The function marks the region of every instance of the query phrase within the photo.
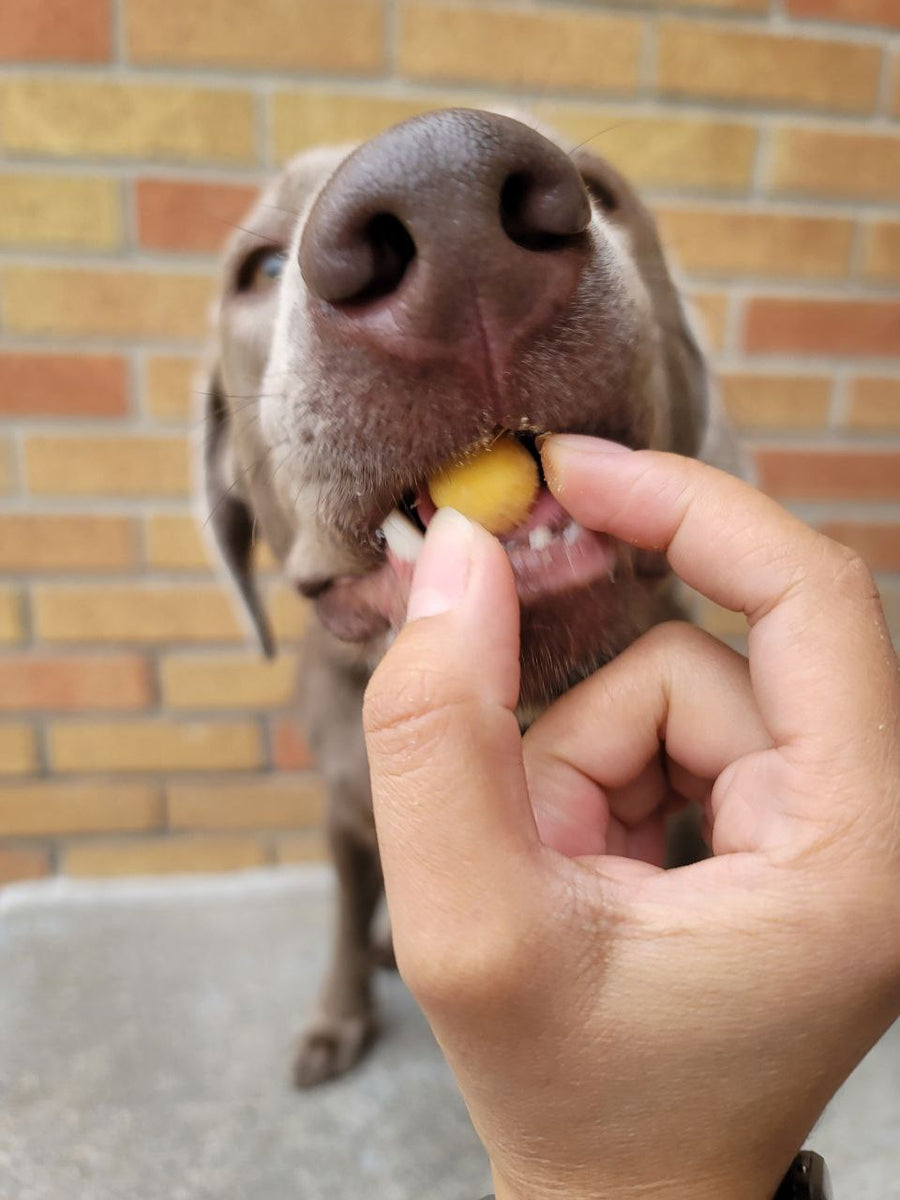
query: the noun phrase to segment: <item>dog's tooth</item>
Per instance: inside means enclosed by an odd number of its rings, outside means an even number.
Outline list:
[[[399,510],[394,509],[387,516],[381,526],[388,547],[398,559],[409,562],[417,562],[424,540],[423,534]]]
[[[532,550],[537,551],[541,550],[547,547],[553,539],[553,535],[547,526],[541,525],[531,530],[528,535],[529,545]]]
[[[571,520],[565,528],[562,535],[565,542],[570,544],[576,541],[582,531],[582,527],[575,521]]]

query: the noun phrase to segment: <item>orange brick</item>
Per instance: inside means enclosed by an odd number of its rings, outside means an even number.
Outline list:
[[[724,99],[774,105],[852,112],[871,112],[876,103],[882,53],[879,46],[733,30],[722,25],[670,19],[661,21],[658,54],[658,78],[660,89],[669,95]]]
[[[259,728],[251,722],[178,722],[161,719],[52,723],[46,739],[50,761],[55,771],[183,771],[255,768],[261,766],[261,741]]]
[[[635,185],[646,188],[679,188],[735,193],[747,192],[751,182],[758,134],[752,126],[731,121],[669,116],[635,116],[626,110],[543,103],[535,106],[536,113],[569,139],[570,148],[583,144],[586,150],[607,158],[622,170]]]
[[[8,78],[0,84],[0,146],[17,154],[62,157],[134,158],[143,161],[170,161],[248,163],[256,161],[254,97],[248,92],[215,88],[196,88],[144,83],[22,76]]]
[[[718,376],[727,412],[736,425],[746,428],[814,429],[824,427],[828,420],[832,382],[828,377],[742,373],[733,373]]]
[[[196,415],[196,419],[200,420],[202,409],[202,397],[194,393],[200,386],[197,361],[193,358],[176,356],[155,356],[148,359],[145,369],[145,393],[148,412],[159,422],[186,423]]]
[[[788,0],[788,11],[791,16],[799,18],[817,18],[859,24],[868,24],[894,26],[900,26],[900,11],[895,0]]]
[[[20,724],[0,724],[0,775],[13,775],[30,773],[37,768],[37,752],[34,729],[30,725]]]
[[[814,353],[832,355],[900,355],[900,301],[888,301],[791,299],[779,297],[761,297],[750,300],[747,308],[744,335],[746,349],[752,353]]]
[[[23,640],[24,632],[22,621],[22,603],[19,594],[7,588],[0,588],[0,644],[14,644]]]
[[[20,247],[109,250],[119,247],[123,241],[118,184],[112,180],[59,175],[12,173],[0,173],[0,244],[14,248]]]
[[[257,654],[236,656],[182,655],[164,657],[160,665],[160,676],[164,702],[172,709],[226,709],[239,710],[281,708],[289,705],[295,697],[297,672],[296,656],[282,655],[274,660],[265,660]]]
[[[125,517],[13,514],[0,514],[0,570],[30,572],[73,570],[78,572],[120,570],[136,565],[134,522]]]
[[[689,296],[689,308],[700,318],[697,322],[702,343],[711,351],[719,351],[723,349],[726,338],[729,296],[726,292],[692,292]]]
[[[852,429],[900,431],[900,378],[865,377],[854,380],[851,387],[847,425]]]
[[[299,719],[295,716],[288,716],[274,720],[271,727],[271,741],[274,766],[280,770],[297,770],[306,768],[312,765],[312,756],[308,745],[300,729]]]
[[[0,885],[46,876],[50,873],[50,853],[45,849],[25,847],[16,847],[0,844]]]
[[[109,58],[111,46],[111,9],[108,0],[28,0],[3,0],[0,10],[0,61],[43,61],[98,62]]]
[[[169,274],[136,270],[6,267],[0,276],[5,296],[6,325],[10,331],[23,334],[100,336],[146,338],[199,339],[206,331],[206,312],[211,294],[211,279],[203,275]]]
[[[900,523],[871,523],[848,520],[837,520],[823,523],[820,527],[828,536],[852,548],[863,557],[873,571],[900,572]]]
[[[870,279],[886,282],[900,281],[900,221],[876,221],[865,228],[863,275]]]
[[[282,162],[305,149],[327,143],[347,143],[370,138],[392,125],[424,112],[454,103],[445,97],[395,97],[306,88],[301,91],[285,91],[276,93],[271,102],[272,137],[276,161]]]
[[[665,207],[657,211],[656,215],[666,249],[683,269],[691,273],[746,274],[760,276],[835,279],[847,276],[855,224],[851,219],[810,217],[712,208],[689,209]]]
[[[43,781],[0,787],[0,835],[27,836],[76,833],[140,831],[161,828],[163,814],[162,796],[156,785],[127,783],[63,783]]]
[[[208,570],[215,565],[216,561],[212,553],[208,551],[199,522],[194,516],[168,513],[153,515],[147,518],[146,529],[147,561],[149,565],[158,569],[198,571]]]
[[[0,414],[8,416],[122,416],[127,410],[127,370],[125,360],[119,356],[48,354],[8,351],[0,353]]]
[[[274,840],[275,859],[277,863],[286,865],[329,861],[329,851],[325,837],[319,832],[309,832],[305,833],[281,835]]]
[[[26,483],[31,492],[38,495],[183,496],[189,494],[191,486],[190,449],[185,439],[178,437],[136,435],[108,437],[60,436],[34,436],[26,440],[24,450]]]
[[[405,0],[399,11],[398,61],[401,72],[412,78],[450,81],[482,81],[498,86],[604,90],[634,92],[639,84],[644,23],[630,18],[559,8],[549,11],[515,9],[499,3],[444,3],[437,0]]]
[[[257,839],[247,836],[227,836],[216,836],[110,839],[70,843],[63,848],[60,867],[64,873],[74,876],[135,876],[174,873],[230,871],[259,866],[265,861],[263,848]]]
[[[322,784],[312,778],[262,777],[247,782],[185,783],[170,784],[167,790],[170,827],[175,830],[189,831],[283,829],[317,826],[323,821],[324,795]]]
[[[250,18],[243,0],[128,0],[126,30],[128,53],[135,62],[233,66],[326,72],[379,73],[384,61],[384,14],[382,0],[342,0],[337,8],[322,4],[320,0],[255,0]]]
[[[95,709],[132,710],[146,708],[151,700],[151,682],[148,661],[136,656],[97,657],[79,656],[20,656],[0,659],[0,711],[55,710],[90,710]]]
[[[774,131],[771,186],[776,193],[882,200],[900,200],[900,138],[887,134],[851,133],[833,130],[783,128]]]
[[[850,499],[866,501],[900,500],[900,457],[897,452],[830,450],[832,449],[798,450],[782,447],[768,447],[757,450],[756,456],[760,487],[779,499],[802,500]]]
[[[136,585],[91,588],[64,586],[36,586],[33,591],[34,620],[38,637],[49,642],[218,642],[239,640],[243,633],[230,596],[221,588],[209,585],[166,586]]]
[[[136,183],[136,200],[139,244],[152,249],[197,252],[218,252],[228,236],[245,216],[259,190],[251,186],[201,183],[172,180],[143,179]]]

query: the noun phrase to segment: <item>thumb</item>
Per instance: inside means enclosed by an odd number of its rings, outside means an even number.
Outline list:
[[[378,836],[395,939],[401,957],[411,938],[425,942],[449,936],[499,910],[518,892],[523,857],[539,845],[525,782],[520,732],[515,715],[519,684],[519,606],[511,568],[501,545],[485,531],[451,509],[441,509],[431,521],[414,576],[406,624],[373,675],[366,694],[364,720]]]

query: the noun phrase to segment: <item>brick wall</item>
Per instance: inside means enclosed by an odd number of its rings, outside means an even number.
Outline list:
[[[434,104],[524,99],[575,143],[588,139],[643,185],[708,323],[728,406],[756,450],[763,484],[806,518],[860,549],[877,571],[895,629],[900,627],[900,8],[897,0],[622,0],[618,3],[416,0],[59,0],[1,0],[0,28],[0,405],[0,877],[227,868],[318,856],[321,795],[289,716],[297,648],[306,613],[273,579],[267,583],[284,656],[266,665],[245,648],[233,606],[211,571],[189,507],[190,368],[200,343],[216,247],[264,175],[296,150],[319,140],[360,136]],[[710,610],[710,624],[728,630],[734,621]]]

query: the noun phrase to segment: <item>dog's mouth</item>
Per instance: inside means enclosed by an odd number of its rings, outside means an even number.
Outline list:
[[[512,436],[527,450],[537,465],[539,485],[527,514],[513,529],[499,537],[513,570],[520,599],[524,604],[546,596],[585,586],[605,576],[613,582],[616,564],[616,550],[611,538],[584,528],[569,515],[547,487],[534,432],[498,430],[492,436]],[[427,482],[406,491],[380,527],[389,562],[399,576],[418,558],[427,528],[437,510]]]

